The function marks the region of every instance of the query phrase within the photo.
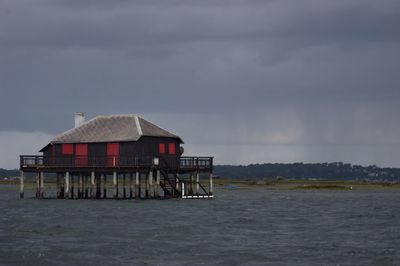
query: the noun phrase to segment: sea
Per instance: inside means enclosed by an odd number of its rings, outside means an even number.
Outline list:
[[[215,199],[125,200],[86,200],[34,199],[32,194],[27,193],[25,199],[19,199],[18,188],[12,185],[0,185],[0,265],[213,265],[400,265],[400,189],[326,190],[270,190],[262,188],[215,188]]]

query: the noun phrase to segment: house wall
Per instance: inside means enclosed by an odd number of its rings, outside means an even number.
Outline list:
[[[135,157],[140,158],[143,160],[150,160],[154,157],[164,156],[173,157],[180,157],[180,140],[176,138],[154,137],[142,137],[136,142],[119,142],[119,156],[122,164],[129,164],[129,160],[131,160]],[[43,149],[43,152],[45,163],[49,163],[53,162],[57,164],[63,162],[67,163],[74,158],[76,150],[76,144],[72,144],[72,154],[63,154],[63,149],[62,144],[50,144]],[[107,161],[107,143],[88,143],[88,155],[90,164],[101,164],[112,163]],[[165,153],[160,155],[160,144],[164,144],[165,148]],[[173,154],[170,153],[174,150]],[[80,161],[81,163],[85,161]]]

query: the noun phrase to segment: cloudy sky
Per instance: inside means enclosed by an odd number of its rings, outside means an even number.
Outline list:
[[[112,0],[0,0],[0,167],[11,168],[18,166],[18,154],[34,154],[56,134],[73,127],[73,112],[82,110],[88,118],[101,114],[135,113],[180,135],[185,140],[186,155],[214,155],[218,164],[245,164],[253,162],[323,162],[342,161],[359,164],[400,167],[400,0],[202,0],[136,1]]]

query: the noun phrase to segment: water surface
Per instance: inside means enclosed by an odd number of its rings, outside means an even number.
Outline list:
[[[214,200],[66,200],[36,200],[29,196],[21,201],[15,187],[0,184],[0,264],[5,265],[161,265],[377,265],[400,265],[400,190],[388,189],[353,191],[318,191],[266,190],[258,188],[244,189],[217,189]]]

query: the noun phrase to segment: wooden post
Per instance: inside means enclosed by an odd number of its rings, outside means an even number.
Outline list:
[[[145,198],[148,199],[149,195],[149,174],[145,175]]]
[[[82,198],[82,188],[83,184],[82,177],[82,173],[79,173],[78,180],[78,185],[77,198],[80,199]]]
[[[97,190],[96,194],[97,192],[96,198],[101,198],[101,191],[102,179],[102,175],[100,174],[98,174],[97,179]]]
[[[140,186],[140,176],[139,171],[136,172],[135,181],[135,198],[139,199],[141,195]]]
[[[64,197],[64,192],[65,188],[64,184],[65,184],[64,178],[65,180],[64,173],[60,173],[59,175],[60,179],[60,188],[59,192],[60,194],[60,198],[63,199]]]
[[[212,195],[213,193],[213,173],[211,172],[209,176],[209,194]]]
[[[104,190],[104,174],[101,174],[100,177],[100,184],[99,188],[100,192],[99,197],[102,198],[101,191],[102,185],[103,187],[103,192]]]
[[[70,198],[73,199],[74,199],[74,176],[75,175],[71,174],[71,187]]]
[[[113,172],[113,198],[116,199],[118,198],[117,183],[117,173],[115,172]]]
[[[199,188],[200,176],[199,171],[198,170],[196,174],[196,178],[195,191],[197,196],[199,194],[199,190],[200,186]]]
[[[60,183],[59,173],[57,173],[56,182],[56,196],[58,200],[60,197],[60,190],[59,192],[60,188],[60,184],[59,181]]]
[[[44,198],[44,177],[43,172],[40,172],[40,198]]]
[[[24,172],[22,171],[20,171],[20,197],[21,199],[24,198]]]
[[[65,197],[68,198],[69,196],[69,172],[66,172],[65,175]]]
[[[154,181],[153,172],[154,171],[150,170],[149,175],[149,187],[150,197],[153,198],[154,198]]]
[[[129,198],[132,199],[133,197],[133,173],[130,173],[129,176]]]
[[[123,173],[123,198],[126,199],[126,175],[127,174]]]
[[[157,169],[156,174],[156,182],[155,191],[155,195],[158,199],[159,196],[160,182],[160,171],[161,170]]]
[[[88,198],[89,194],[88,193],[88,189],[87,185],[88,181],[87,178],[88,180],[88,176],[85,174],[83,178],[83,182],[84,192],[83,198]]]
[[[37,172],[36,179],[36,198],[39,198],[40,196],[40,174],[41,173]]]
[[[193,175],[192,173],[190,174],[189,183],[187,188],[188,190],[188,194],[193,194],[193,191],[192,190],[194,181],[193,180]]]
[[[93,170],[91,173],[91,187],[90,191],[91,197],[93,200],[95,197],[95,173]]]
[[[174,195],[177,195],[179,190],[179,175],[177,172],[175,179],[175,190]]]
[[[107,176],[106,174],[102,175],[104,176],[103,191],[103,198],[106,199],[107,197]]]
[[[78,198],[80,199],[82,198],[83,186],[83,180],[82,173],[79,174],[78,189]]]

